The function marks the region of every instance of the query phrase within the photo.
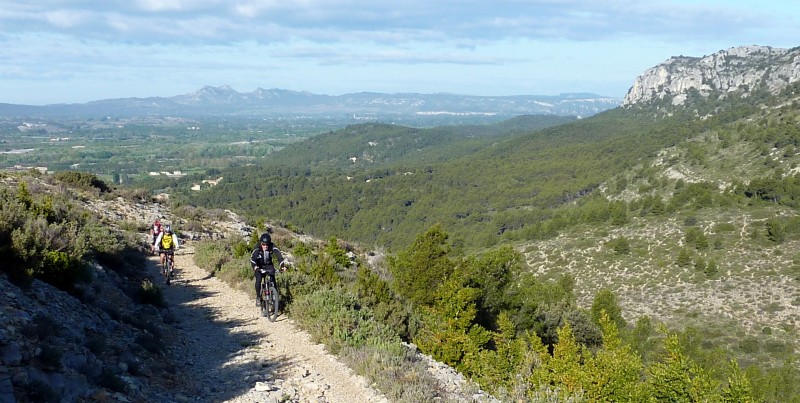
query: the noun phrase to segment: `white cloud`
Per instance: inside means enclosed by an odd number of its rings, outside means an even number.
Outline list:
[[[173,95],[208,85],[231,84],[235,89],[248,91],[258,87],[278,87],[322,93],[369,91],[474,93],[479,94],[592,92],[621,97],[638,73],[675,55],[700,56],[733,46],[755,44],[794,48],[800,35],[798,4],[789,0],[758,4],[744,0],[609,0],[590,2],[582,0],[408,0],[404,1],[344,0],[137,0],[129,2],[74,0],[2,1],[0,18],[0,102],[17,102],[39,96],[43,102],[86,101],[103,97]],[[71,91],[47,91],[47,85],[67,88],[71,84],[85,87]],[[57,94],[69,94],[70,99],[56,99]],[[8,91],[28,86],[29,91]]]

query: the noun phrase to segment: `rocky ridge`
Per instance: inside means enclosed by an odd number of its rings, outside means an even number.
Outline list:
[[[687,57],[683,56],[673,57],[639,75],[623,100],[622,106],[629,106],[640,103],[664,99],[670,97],[673,105],[681,105],[688,99],[690,90],[696,90],[701,96],[706,97],[716,91],[724,93],[740,90],[746,92],[762,86],[773,94],[800,80],[800,48],[785,49],[766,46],[741,46],[720,51],[704,57]]]
[[[172,286],[163,288],[164,307],[137,302],[137,292],[148,282],[151,286],[159,280],[156,257],[147,258],[147,269],[140,273],[130,273],[96,265],[92,268],[93,280],[77,293],[69,294],[37,280],[28,288],[19,288],[0,275],[0,303],[4,308],[0,313],[0,403],[38,401],[165,402],[383,402],[388,401],[361,377],[351,371],[284,316],[272,324],[260,317],[247,294],[230,288],[193,264],[192,245],[195,240],[247,235],[253,230],[228,211],[228,219],[216,222],[204,231],[181,233],[183,247],[176,260],[179,270]],[[149,203],[130,203],[120,198],[115,200],[86,199],[82,202],[85,208],[102,216],[112,227],[134,222],[143,226],[159,216],[180,225],[165,206]],[[418,353],[438,382],[443,401],[494,401],[489,395],[467,387],[464,378],[451,368]],[[141,245],[147,245],[144,232]]]

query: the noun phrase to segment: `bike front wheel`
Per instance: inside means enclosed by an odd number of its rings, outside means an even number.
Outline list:
[[[165,284],[168,285],[170,284],[169,277],[168,272],[169,274],[169,261],[165,257],[165,261],[162,263],[161,268],[161,274],[164,276],[165,280]]]
[[[261,287],[260,296],[260,308],[262,316],[267,317],[268,317],[269,312],[267,306],[269,304],[267,304],[269,293],[268,293],[266,285],[262,283]]]
[[[278,291],[274,286],[270,286],[267,300],[265,304],[267,305],[267,318],[272,322],[276,321],[279,311],[279,295]]]
[[[174,268],[174,260],[170,259],[168,262],[167,266],[166,279],[166,284],[169,285],[170,283]]]
[[[165,259],[164,263],[162,265],[162,275],[164,276],[166,285],[170,285],[171,276],[173,271],[174,265],[174,261],[168,256],[166,256]]]

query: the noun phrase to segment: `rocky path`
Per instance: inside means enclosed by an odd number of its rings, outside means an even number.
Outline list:
[[[291,320],[282,314],[274,323],[261,316],[252,295],[233,289],[196,266],[193,262],[190,248],[183,248],[176,256],[176,275],[171,285],[164,287],[164,296],[182,336],[169,351],[176,365],[174,371],[181,384],[174,400],[190,402],[271,402],[289,401],[310,402],[387,402],[383,396],[368,385],[366,381],[324,350],[323,345],[312,342],[308,334],[296,328]],[[157,257],[151,258],[153,277],[158,279]]]

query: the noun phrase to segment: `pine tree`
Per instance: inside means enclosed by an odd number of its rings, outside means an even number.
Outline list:
[[[588,357],[584,366],[588,379],[584,386],[586,391],[585,397],[591,401],[626,402],[638,402],[643,400],[643,387],[640,383],[643,373],[643,365],[641,360],[629,345],[623,343],[620,338],[617,324],[603,311],[600,318],[600,324],[603,330],[603,347],[592,356]]]
[[[431,305],[434,300],[434,293],[438,286],[444,283],[452,272],[454,265],[449,256],[452,247],[448,244],[449,235],[437,224],[418,237],[409,248],[401,252],[395,257],[389,259],[390,270],[395,277],[394,290],[417,304],[424,305]]]
[[[718,400],[719,396],[714,393],[715,385],[706,372],[688,358],[682,350],[677,335],[671,334],[665,340],[666,355],[663,361],[655,363],[648,368],[647,391],[650,397],[656,401],[681,402],[697,402]]]
[[[748,379],[740,369],[736,360],[732,359],[730,365],[730,370],[731,372],[728,378],[728,384],[722,394],[722,401],[726,403],[749,403],[755,401],[751,387]]]
[[[626,326],[626,322],[622,315],[622,310],[614,293],[608,289],[601,289],[596,295],[591,307],[591,314],[592,318],[596,323],[600,324],[603,313],[608,316],[613,323],[620,329],[624,329]]]

